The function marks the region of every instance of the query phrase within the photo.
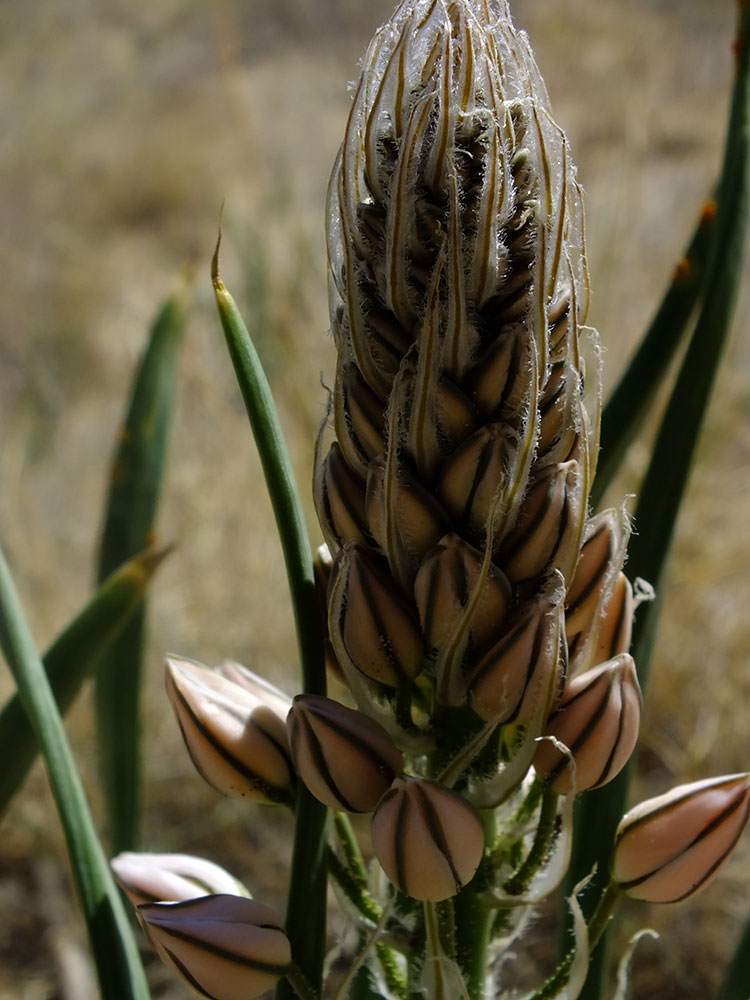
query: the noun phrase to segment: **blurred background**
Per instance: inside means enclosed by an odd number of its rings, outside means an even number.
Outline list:
[[[255,451],[213,306],[209,272],[220,204],[225,201],[222,270],[263,356],[289,442],[315,541],[319,536],[309,498],[313,432],[325,409],[321,378],[332,379],[333,349],[327,330],[323,209],[327,177],[342,134],[353,80],[369,36],[390,13],[391,0],[34,0],[5,0],[0,7],[0,272],[3,276],[0,346],[0,532],[40,648],[45,648],[89,595],[110,461],[133,370],[158,303],[190,272],[193,286],[159,526],[160,540],[179,543],[152,588],[144,716],[147,778],[143,847],[203,854],[230,867],[262,899],[283,910],[288,818],[221,799],[201,783],[187,759],[163,692],[161,656],[171,650],[213,665],[230,656],[294,691],[296,652],[281,557]],[[605,344],[605,385],[612,386],[659,299],[719,169],[732,69],[734,0],[511,0],[516,23],[528,31],[559,122],[567,130],[585,190],[593,297],[590,317]],[[650,692],[637,797],[659,793],[675,782],[746,769],[750,630],[750,352],[744,295],[681,520]],[[88,1000],[91,992],[77,907],[43,770],[38,766],[0,828],[0,1000]],[[662,940],[642,944],[636,954],[631,997],[696,998],[712,997],[750,904],[750,842],[747,837],[730,866],[705,896],[677,908],[629,907],[624,932],[651,924]],[[69,732],[98,816],[91,708],[85,695],[69,717]],[[611,501],[636,490],[649,450],[638,443]],[[154,968],[155,997],[185,996]],[[13,690],[7,671],[0,668],[0,698]]]

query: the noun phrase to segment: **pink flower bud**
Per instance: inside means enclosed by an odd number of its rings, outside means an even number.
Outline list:
[[[353,812],[369,812],[374,808],[402,767],[401,754],[381,725],[363,713],[321,696],[304,695],[296,697],[287,721],[291,750],[300,778],[315,797],[331,808]]]
[[[201,858],[183,854],[164,854],[123,852],[110,862],[117,881],[134,906],[149,902],[178,902],[210,894],[250,895],[242,884],[219,865]]]
[[[575,788],[579,791],[601,786],[616,776],[629,759],[638,737],[642,707],[642,698],[633,661],[629,654],[623,654],[610,661],[575,677],[566,686],[559,706],[549,718],[545,733],[568,748],[570,755],[564,753],[548,739],[541,742],[534,758],[534,767],[539,775],[546,777],[552,790],[564,794],[571,792],[573,785],[571,754],[575,764]]]
[[[284,715],[290,704],[279,691],[238,665],[227,664],[221,669],[242,679],[239,684],[188,660],[169,658],[167,662],[167,692],[193,763],[206,781],[221,793],[267,803],[292,802],[295,776],[289,753]]]
[[[139,921],[162,960],[174,970],[182,980],[201,995],[219,1000],[252,1000],[264,993],[284,974],[291,964],[291,948],[279,919],[270,908],[251,899],[230,895],[210,895],[183,902],[142,904],[136,911]]]
[[[438,901],[454,896],[474,875],[484,852],[484,832],[482,822],[476,810],[458,794],[436,782],[418,778],[404,777],[396,780],[377,806],[372,819],[371,830],[373,849],[388,878],[403,892],[413,898],[425,901]]]
[[[718,777],[682,785],[661,796],[646,801],[631,809],[620,822],[616,835],[611,877],[628,896],[651,902],[678,902],[700,891],[710,883],[737,843],[750,818],[750,773]]]

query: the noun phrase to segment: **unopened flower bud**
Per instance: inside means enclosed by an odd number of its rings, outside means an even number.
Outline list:
[[[411,586],[418,567],[425,555],[438,541],[448,528],[449,522],[444,510],[431,493],[418,483],[416,479],[403,469],[387,463],[382,455],[371,462],[368,469],[366,503],[367,516],[371,533],[386,555],[394,576],[406,589]]]
[[[291,949],[280,920],[269,907],[245,897],[222,894],[205,896],[184,902],[143,904],[136,909],[138,919],[161,958],[185,982],[202,996],[222,1000],[252,1000],[266,992],[291,966]]]
[[[413,614],[379,561],[364,548],[356,545],[347,545],[338,555],[333,567],[329,593],[329,628],[335,653],[342,666],[350,664],[363,674],[385,685],[396,687],[405,680],[414,678],[420,669],[424,652],[424,643]]]
[[[565,645],[561,640],[562,614],[561,602],[562,594],[558,592],[524,608],[511,625],[483,657],[469,679],[468,696],[470,706],[483,719],[504,724],[510,722],[522,724],[535,714],[541,699],[546,703],[548,712],[562,687],[566,662],[564,656]]]
[[[356,465],[365,470],[369,461],[382,452],[384,447],[384,416],[382,402],[365,381],[355,363],[348,359],[343,364],[337,379],[341,391],[336,397],[335,425],[337,437],[344,447],[348,443],[346,457],[350,465]]]
[[[328,544],[337,547],[351,539],[364,542],[367,536],[367,524],[365,510],[365,482],[359,479],[343,458],[339,444],[334,441],[323,464],[317,487],[320,493],[318,504],[318,513]]]
[[[601,663],[629,650],[631,638],[634,609],[634,600],[632,586],[624,573],[620,573],[612,593],[603,609],[598,628],[597,643],[592,658],[594,663]]]
[[[415,579],[414,592],[424,636],[429,647],[440,648],[451,634],[458,619],[466,617],[464,629],[468,640],[476,647],[486,645],[498,632],[507,615],[512,598],[510,585],[503,573],[490,563],[475,596],[474,606],[470,608],[469,604],[482,574],[484,559],[481,552],[454,533],[444,536],[423,562]]]
[[[415,899],[426,901],[439,901],[453,896],[472,879],[481,860],[484,849],[484,832],[482,822],[476,810],[458,794],[436,782],[424,779],[406,777],[397,779],[381,800],[372,818],[371,831],[374,852],[389,879],[399,890]]]
[[[212,894],[250,895],[242,883],[220,866],[205,859],[184,854],[167,854],[123,852],[112,860],[111,864],[116,880],[134,906],[149,902],[178,902]]]
[[[366,715],[322,696],[302,695],[296,698],[287,720],[291,750],[300,778],[315,797],[331,808],[353,812],[368,812],[373,810],[402,767],[402,755],[381,725]]]
[[[503,541],[499,560],[507,577],[514,582],[532,579],[555,568],[559,569],[566,581],[572,575],[578,555],[579,540],[582,530],[582,485],[578,462],[571,461],[543,468],[531,485],[514,528]]]
[[[229,796],[245,797],[257,802],[290,803],[293,798],[295,776],[289,753],[284,716],[290,702],[279,692],[256,678],[255,690],[249,689],[251,673],[247,670],[244,683],[240,684],[192,662],[182,659],[168,658],[166,677],[167,692],[192,761],[203,778],[218,791]],[[237,665],[225,665],[224,670],[237,669]]]
[[[476,535],[483,533],[502,493],[509,480],[516,450],[516,437],[506,424],[499,423],[484,426],[468,437],[445,461],[437,486],[439,496],[452,516],[460,523],[466,524]]]
[[[642,698],[633,661],[629,654],[623,654],[610,661],[575,677],[567,684],[560,704],[548,720],[545,735],[562,743],[570,753],[561,752],[550,739],[541,741],[533,761],[538,775],[545,777],[551,790],[563,794],[570,792],[574,783],[577,791],[598,787],[606,783],[616,776],[629,759],[637,741],[642,708]],[[575,763],[575,779],[572,772],[571,756]]]
[[[750,773],[718,777],[679,786],[667,793],[639,804],[624,816],[617,829],[611,872],[613,880],[623,892],[636,899],[661,903],[678,902],[700,891],[710,883],[733,850],[750,818]]]
[[[620,571],[622,559],[622,542],[617,513],[614,509],[608,509],[593,517],[587,525],[579,561],[572,581],[568,589],[566,605],[566,633],[569,642],[578,634],[590,628],[597,620],[608,583]]]

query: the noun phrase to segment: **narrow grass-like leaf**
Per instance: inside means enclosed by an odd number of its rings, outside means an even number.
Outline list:
[[[218,242],[212,264],[212,276],[217,305],[228,348],[256,442],[277,524],[289,583],[300,653],[303,692],[324,695],[326,688],[322,631],[315,588],[312,553],[301,504],[288,453],[268,383],[256,351],[236,304],[219,276]],[[326,873],[325,829],[326,809],[300,784],[298,792],[294,843],[285,929],[291,941],[293,957],[315,990],[320,989],[325,941]],[[282,980],[277,987],[278,1000],[291,1000],[296,994],[289,982]]]
[[[706,268],[716,229],[716,202],[710,199],[703,207],[697,225],[689,243],[673,274],[670,284],[654,317],[629,365],[609,397],[602,413],[599,456],[596,476],[591,493],[592,508],[597,510],[607,489],[620,467],[628,448],[638,433],[667,371],[683,340],[704,287]]]
[[[748,1000],[748,969],[750,969],[750,920],[748,920],[743,932],[732,960],[727,968],[725,978],[722,984],[717,1000]]]
[[[666,567],[678,516],[722,352],[728,333],[743,268],[750,190],[748,151],[750,139],[750,5],[741,5],[736,49],[737,65],[723,170],[717,200],[716,237],[708,264],[705,290],[696,324],[655,442],[650,462],[640,493],[635,516],[636,532],[631,540],[628,573],[651,581],[659,595],[666,580]],[[570,885],[590,871],[596,862],[599,868],[585,901],[595,901],[607,876],[614,832],[624,810],[633,762],[612,783],[583,797],[576,814],[577,835],[570,870]],[[644,693],[646,688],[661,599],[641,607],[634,627],[632,650]],[[589,975],[581,996],[585,1000],[596,1000],[603,995],[607,953],[602,945],[593,956]]]
[[[176,362],[186,304],[184,294],[166,300],[151,329],[146,349],[134,379],[129,405],[114,462],[99,555],[98,580],[102,580],[118,566],[151,543],[166,449],[168,428],[174,394]],[[113,853],[133,848],[137,844],[140,813],[140,734],[139,715],[142,651],[145,622],[145,606],[141,606],[113,645],[96,674],[95,697],[103,789],[108,812]]]
[[[105,580],[87,604],[58,637],[43,656],[43,663],[60,714],[64,715],[74,700],[86,678],[91,676],[104,655],[140,606],[154,572],[168,551],[149,549],[128,561]],[[29,772],[39,751],[39,745],[18,692],[7,701],[0,714],[0,760],[4,761],[0,774],[0,817]]]
[[[34,646],[4,555],[0,552],[0,643],[16,682],[22,703],[32,723],[44,757],[52,790],[63,827],[77,888],[87,925],[100,985],[102,1000],[147,1000],[149,993],[128,918],[99,841],[75,764],[44,668]]]

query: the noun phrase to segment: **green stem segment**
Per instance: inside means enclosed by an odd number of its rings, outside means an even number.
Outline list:
[[[527,857],[520,867],[504,885],[505,891],[510,895],[522,895],[536,874],[544,864],[547,859],[550,847],[558,828],[558,818],[557,809],[558,795],[545,788],[537,828],[532,846]]]
[[[269,386],[256,351],[236,304],[219,276],[218,241],[212,264],[212,279],[219,314],[231,358],[256,442],[277,524],[286,567],[298,638],[304,693],[326,694],[326,686],[322,630],[315,588],[312,553],[296,482]],[[290,939],[295,960],[316,993],[320,993],[326,929],[326,850],[325,841],[326,809],[300,783],[297,800],[295,833],[286,921],[286,931]],[[277,988],[277,1000],[291,1000],[295,993],[287,980],[282,980]]]
[[[596,474],[590,498],[593,509],[598,508],[608,487],[618,471],[629,446],[637,435],[668,369],[683,339],[705,286],[706,268],[716,231],[716,202],[710,199],[703,207],[695,230],[674,273],[660,306],[627,369],[609,397],[602,413],[599,455]]]
[[[37,653],[4,557],[0,550],[0,643],[16,682],[20,699],[33,727],[44,758],[54,799],[60,816],[78,892],[86,921],[103,1000],[147,1000],[149,995],[137,948],[123,904],[98,839],[85,795],[43,665]]]
[[[60,713],[64,715],[74,700],[86,678],[94,672],[98,664],[141,604],[154,572],[169,551],[151,549],[128,561],[102,584],[89,602],[58,637],[44,655],[43,664]],[[8,701],[0,713],[0,760],[4,761],[0,776],[0,815],[5,810],[27,775],[39,751],[39,743],[17,692]]]
[[[660,594],[682,499],[685,493],[701,429],[730,325],[743,268],[750,192],[748,149],[750,142],[750,3],[740,5],[737,44],[737,67],[722,176],[717,197],[716,235],[707,269],[705,291],[698,318],[663,419],[640,493],[635,519],[638,530],[630,543],[628,574],[649,580]],[[632,766],[627,767],[610,785],[583,795],[576,816],[576,828],[581,832],[575,841],[568,886],[573,885],[597,864],[594,889],[606,878],[616,826],[624,812]],[[642,688],[645,692],[661,599],[640,609],[633,632],[633,652]],[[585,1000],[599,1000],[603,993],[606,964],[605,941],[595,954],[581,998]]]
[[[164,466],[176,378],[176,367],[186,304],[184,294],[170,298],[162,307],[150,331],[147,346],[134,378],[128,410],[121,430],[111,475],[108,499],[99,552],[98,577],[100,583],[127,559],[151,545]],[[95,688],[97,728],[103,790],[109,820],[111,846],[114,854],[137,847],[141,808],[140,703],[142,658],[146,619],[143,603],[114,642],[97,670]]]

